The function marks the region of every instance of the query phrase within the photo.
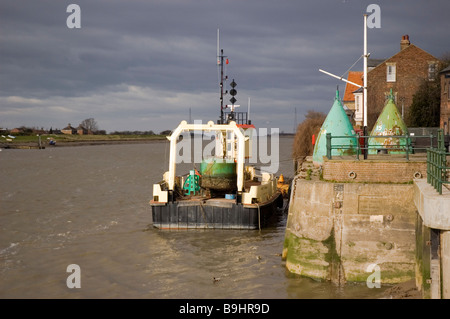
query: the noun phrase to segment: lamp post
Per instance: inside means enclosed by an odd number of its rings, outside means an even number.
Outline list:
[[[368,74],[367,66],[368,62],[367,43],[367,14],[364,14],[364,68],[363,91],[363,133],[365,137],[364,140],[364,148],[365,150],[364,155],[364,159],[367,159],[368,152],[367,123],[367,72]]]
[[[400,97],[399,99],[402,103],[402,120],[404,120],[404,107],[405,97]]]

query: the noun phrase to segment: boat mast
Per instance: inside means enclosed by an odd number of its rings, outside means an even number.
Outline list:
[[[219,37],[219,28],[217,31],[217,62],[220,68],[220,84],[219,82],[220,90],[220,117],[219,124],[223,124],[225,123],[224,118],[224,114],[223,110],[224,108],[223,101],[223,95],[228,93],[226,90],[224,94],[224,84],[228,77],[224,75],[223,64],[224,66],[224,59],[227,57],[223,55],[223,50],[224,49],[220,50]]]
[[[220,124],[223,124],[224,122],[223,103],[223,88],[224,84],[223,77],[223,62],[224,58],[223,53],[223,49],[221,50],[220,61],[220,113]]]

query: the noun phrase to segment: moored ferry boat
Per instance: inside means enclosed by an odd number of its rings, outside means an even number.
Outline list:
[[[161,229],[260,229],[268,225],[272,217],[278,209],[283,207],[283,197],[277,185],[278,180],[274,174],[258,170],[255,166],[247,165],[245,160],[251,156],[252,138],[255,129],[248,117],[248,113],[235,112],[236,92],[234,79],[232,83],[230,113],[224,113],[223,98],[223,84],[224,80],[223,71],[224,58],[222,49],[222,54],[218,56],[218,63],[221,68],[220,96],[221,106],[220,120],[216,123],[210,121],[205,124],[189,124],[185,121],[181,122],[168,138],[170,142],[169,170],[163,175],[163,180],[153,185],[153,196],[150,202],[154,227]],[[194,132],[215,135],[214,156],[202,159],[200,170],[192,169],[186,175],[176,176],[176,168],[178,151],[177,146],[181,136],[190,135]]]
[[[165,173],[162,181],[153,185],[153,197],[150,203],[152,210],[153,226],[162,229],[210,228],[219,229],[260,229],[268,225],[270,218],[277,210],[283,206],[283,197],[277,186],[278,179],[272,174],[264,172],[257,174],[257,169],[253,166],[245,165],[245,143],[250,141],[244,130],[233,121],[226,124],[215,124],[211,121],[206,124],[189,124],[183,120],[169,138],[170,142],[170,162],[169,171]],[[216,144],[216,156],[202,161],[199,171],[191,169],[188,175],[176,176],[176,142],[181,133],[199,129],[203,131],[215,131],[217,144],[225,143],[224,148]],[[219,156],[225,150],[225,156]]]

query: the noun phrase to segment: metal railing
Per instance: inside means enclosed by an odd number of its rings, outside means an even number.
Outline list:
[[[450,172],[450,166],[447,166],[447,161],[446,159],[450,154],[446,152],[444,141],[444,135],[442,130],[438,130],[438,143],[437,148],[430,147],[427,151],[427,183],[434,187],[441,196],[442,192],[442,188],[443,184],[450,184],[448,180],[447,173],[448,169]]]
[[[238,124],[250,124],[248,118],[248,113],[246,112],[224,112],[225,117],[226,121],[235,121],[237,125]]]
[[[326,134],[326,150],[328,159],[332,159],[332,149],[349,150],[356,150],[356,159],[359,160],[359,156],[362,154],[363,150],[368,153],[369,150],[386,151],[401,151],[405,152],[406,160],[409,160],[409,154],[413,154],[418,150],[426,150],[427,160],[427,182],[434,187],[439,194],[442,194],[442,188],[443,184],[450,184],[449,178],[450,170],[450,166],[447,166],[447,156],[450,156],[450,152],[446,152],[443,130],[439,128],[437,136],[432,134],[428,135],[417,136],[408,134],[404,135],[388,136],[363,136],[358,134],[350,136],[332,136],[330,132]],[[361,139],[364,139],[368,138],[389,138],[404,139],[404,145],[392,146],[381,146],[378,144],[373,144],[371,145],[367,143],[367,147],[362,146]],[[350,139],[348,138],[357,140],[356,146],[345,144],[333,144],[331,139]],[[415,147],[416,141],[419,138],[429,138],[430,142],[430,147]],[[437,147],[433,147],[433,139],[437,137]]]
[[[365,152],[374,151],[382,153],[386,153],[390,151],[403,151],[405,154],[406,160],[409,160],[409,155],[413,154],[419,150],[427,150],[433,147],[433,139],[437,137],[432,134],[418,136],[409,134],[403,135],[391,135],[369,136],[359,135],[359,134],[348,136],[332,136],[331,133],[326,133],[326,144],[327,158],[332,159],[332,149],[351,150],[356,150],[356,159],[359,160],[359,156]],[[384,146],[377,144],[371,144],[367,143],[367,147],[362,146],[360,141],[365,139],[369,140],[372,138],[392,138],[401,140],[402,139],[404,140],[403,145],[399,142],[397,146],[390,145]],[[357,143],[353,146],[346,144],[341,145],[332,143],[332,139],[356,139]],[[430,147],[415,147],[418,138],[429,138],[430,142]]]

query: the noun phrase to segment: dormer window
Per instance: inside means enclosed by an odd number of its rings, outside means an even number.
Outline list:
[[[387,73],[386,81],[389,82],[396,82],[396,64],[394,63],[387,63],[387,70],[386,75]]]

